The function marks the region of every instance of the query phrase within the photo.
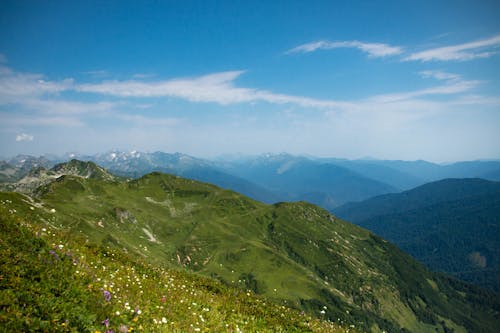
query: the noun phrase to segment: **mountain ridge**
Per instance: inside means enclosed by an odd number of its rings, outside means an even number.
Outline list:
[[[102,180],[69,175],[41,186],[36,197],[37,206],[44,206],[50,214],[39,221],[85,237],[88,241],[112,247],[141,257],[153,264],[165,264],[185,268],[230,284],[253,290],[273,299],[277,299],[316,315],[320,314],[334,320],[341,319],[365,330],[378,331],[384,330],[421,332],[450,329],[475,329],[495,326],[498,322],[498,305],[486,302],[480,291],[471,286],[431,273],[393,245],[363,229],[337,219],[323,209],[305,202],[267,205],[212,185],[161,173],[153,173],[134,180]],[[18,213],[33,211],[24,203],[16,201],[15,206]],[[12,195],[1,193],[2,197],[8,196],[14,202]]]
[[[379,196],[357,203],[347,204],[333,211],[337,215],[372,231],[396,244],[433,270],[446,272],[454,276],[487,288],[500,292],[500,248],[498,241],[500,234],[500,183],[475,178],[473,179],[448,179],[426,184],[412,190],[397,194]]]

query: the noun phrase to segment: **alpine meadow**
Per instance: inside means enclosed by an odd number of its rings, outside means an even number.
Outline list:
[[[287,1],[59,1],[7,0],[0,2],[0,332],[86,332],[90,333],[171,332],[467,333],[500,331],[500,6],[498,1]]]

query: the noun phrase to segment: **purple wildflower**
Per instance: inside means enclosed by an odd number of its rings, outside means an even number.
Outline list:
[[[103,324],[106,328],[109,327],[109,322],[110,322],[109,318],[107,318],[103,321],[102,322],[102,326]]]
[[[105,290],[104,289],[103,294],[105,301],[109,302],[111,299],[111,293],[109,291]]]
[[[50,250],[49,253],[57,260],[59,260],[59,256],[57,254],[54,250]]]

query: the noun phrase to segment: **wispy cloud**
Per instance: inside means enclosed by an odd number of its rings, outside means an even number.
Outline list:
[[[442,95],[449,95],[463,93],[470,91],[483,82],[476,80],[464,80],[460,75],[456,74],[439,71],[433,71],[429,70],[418,72],[424,78],[429,78],[436,79],[440,81],[444,81],[444,84],[418,90],[407,92],[380,95],[370,98],[370,100],[382,103],[392,102],[417,98],[425,96]]]
[[[403,59],[409,61],[421,61],[425,62],[432,61],[465,61],[480,58],[485,58],[490,57],[498,53],[497,49],[500,48],[500,34],[486,39],[482,39],[466,43],[455,45],[435,48],[419,52],[413,53]]]
[[[296,53],[308,53],[313,52],[319,50],[325,50],[341,48],[355,48],[360,50],[366,53],[371,57],[379,57],[394,56],[402,53],[404,51],[401,47],[380,43],[367,43],[354,40],[355,41],[338,41],[334,42],[330,41],[319,41],[303,44],[291,49],[286,52],[287,54]]]
[[[46,80],[43,75],[39,74],[23,73],[16,72],[7,67],[0,66],[0,102],[19,101],[26,97],[41,96],[45,94],[56,94],[71,89],[74,83],[73,79],[67,79],[59,81],[54,81]]]
[[[115,109],[120,103],[116,103],[104,101],[92,102],[83,102],[55,99],[29,99],[22,101],[23,108],[30,110],[35,110],[42,113],[50,115],[77,115],[88,114],[103,115]]]
[[[236,82],[245,71],[231,71],[214,73],[197,77],[181,78],[159,81],[142,80],[106,81],[94,83],[79,83],[70,79],[59,81],[45,80],[42,75],[16,72],[4,67],[0,67],[0,106],[16,105],[26,116],[4,113],[3,120],[12,124],[32,126],[39,125],[49,126],[54,125],[81,126],[85,124],[87,117],[110,117],[120,120],[144,125],[149,124],[175,125],[178,120],[167,118],[147,118],[139,115],[131,116],[119,111],[120,107],[138,110],[137,105],[147,107],[147,98],[176,98],[199,103],[213,103],[224,105],[261,102],[278,105],[287,105],[331,111],[356,112],[386,108],[407,110],[411,107],[426,108],[433,102],[424,99],[430,96],[457,95],[454,99],[461,98],[479,85],[481,81],[463,79],[460,75],[439,71],[423,71],[419,73],[421,77],[438,80],[439,83],[424,89],[378,95],[358,100],[348,101],[325,99],[319,99],[303,96],[283,94],[257,88],[239,87]],[[94,102],[82,102],[79,93],[96,94],[91,98]],[[58,93],[68,91],[79,100],[73,100],[66,96]],[[120,99],[123,101],[104,101],[102,95]],[[138,103],[131,103],[130,98],[138,99]],[[480,103],[482,98],[476,98],[473,103]]]
[[[35,136],[31,135],[25,133],[21,133],[21,134],[16,135],[16,141],[19,142],[24,142],[33,141],[34,137]]]
[[[35,113],[26,113],[20,114],[9,112],[0,112],[0,119],[2,119],[1,125],[0,127],[19,128],[21,129],[27,127],[45,126],[68,127],[81,127],[85,125],[82,120],[74,116],[58,116],[46,115]]]
[[[230,71],[216,73],[194,78],[186,78],[149,82],[133,80],[127,81],[117,81],[105,82],[94,84],[83,84],[76,87],[76,90],[83,92],[101,94],[122,97],[174,97],[184,99],[193,102],[211,102],[226,105],[238,103],[250,102],[257,102],[261,101],[276,104],[294,104],[306,107],[313,107],[328,108],[345,106],[345,102],[341,102],[329,100],[321,100],[305,97],[274,93],[269,91],[250,88],[244,88],[236,87],[234,81],[245,71]]]
[[[424,78],[433,78],[438,80],[453,81],[461,80],[462,78],[460,75],[452,73],[445,72],[437,70],[427,70],[425,71],[420,71],[419,74]]]
[[[133,98],[156,97],[175,97],[194,102],[211,102],[226,105],[241,103],[265,102],[273,104],[289,104],[307,108],[346,110],[356,110],[361,102],[357,101],[322,100],[308,97],[283,94],[276,93],[264,90],[249,88],[240,88],[235,85],[235,81],[244,71],[231,71],[212,74],[196,78],[182,79],[176,79],[165,81],[148,82],[138,81],[118,81],[79,85],[76,89],[80,91],[108,95]],[[406,92],[378,95],[365,100],[374,103],[387,103],[434,95],[449,95],[467,92],[479,85],[481,81],[462,79],[460,75],[438,71],[423,71],[419,73],[422,77],[436,79],[445,83],[423,89]]]

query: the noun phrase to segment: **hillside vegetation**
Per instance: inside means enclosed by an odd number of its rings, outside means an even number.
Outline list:
[[[85,237],[75,236],[70,230],[58,228],[42,221],[50,219],[50,213],[30,204],[33,210],[21,212],[26,207],[21,203],[27,199],[17,195],[2,195],[0,207],[0,332],[211,332],[352,332],[354,328],[341,327],[341,323],[335,324],[313,318],[283,305],[277,304],[255,295],[251,292],[229,287],[213,280],[179,270],[167,269],[130,256],[116,249],[87,242]]]
[[[181,267],[221,281],[227,285],[249,290],[322,318],[344,322],[363,330],[382,331],[443,332],[448,330],[493,332],[498,325],[498,299],[468,285],[431,273],[391,244],[363,229],[337,219],[324,210],[306,203],[285,203],[266,205],[215,186],[160,173],[153,173],[136,180],[127,181],[113,178],[101,179],[71,175],[65,175],[36,189],[31,199],[11,194],[1,194],[2,198],[10,200],[9,209],[15,209],[18,216],[29,214],[31,220],[70,235],[77,235],[90,243],[120,251],[155,266]]]
[[[397,245],[433,270],[449,273],[458,278],[500,292],[500,183],[477,179],[448,179],[424,185],[404,193],[379,196],[362,202],[348,204],[335,210],[336,214],[374,232]]]

